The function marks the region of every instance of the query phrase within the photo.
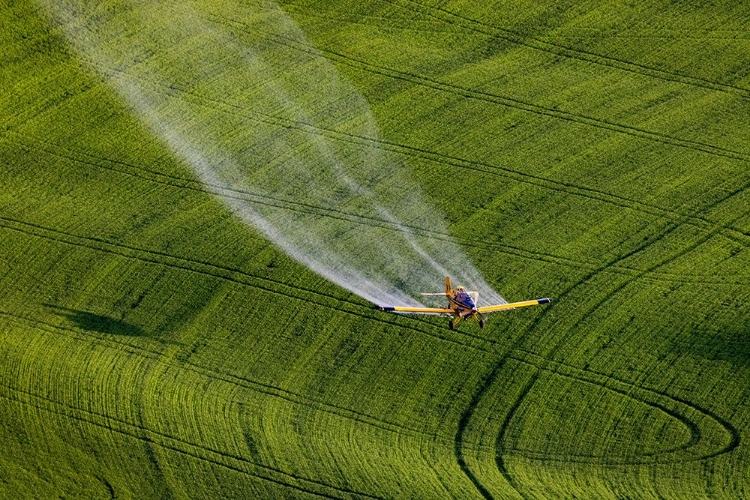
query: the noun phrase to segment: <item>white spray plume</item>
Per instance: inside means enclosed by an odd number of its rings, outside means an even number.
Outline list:
[[[485,302],[504,303],[504,299],[487,284],[457,244],[449,238],[446,224],[438,210],[425,200],[395,155],[377,147],[378,131],[367,101],[308,40],[296,23],[275,4],[223,4],[224,12],[213,12],[209,2],[127,2],[94,4],[85,0],[40,0],[46,12],[64,33],[70,45],[104,77],[148,128],[238,215],[293,258],[334,283],[374,303],[385,305],[421,305],[417,298],[420,291],[440,291],[445,276],[479,291]],[[221,192],[240,193],[244,196],[221,196]]]

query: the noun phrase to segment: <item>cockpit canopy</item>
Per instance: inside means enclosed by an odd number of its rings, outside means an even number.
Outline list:
[[[463,286],[458,286],[455,291],[454,301],[463,307],[470,309],[476,309],[476,305],[473,298],[465,290]]]

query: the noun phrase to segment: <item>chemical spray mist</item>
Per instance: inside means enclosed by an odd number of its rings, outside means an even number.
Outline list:
[[[378,131],[367,101],[312,44],[293,20],[274,4],[236,5],[216,13],[209,3],[173,2],[133,2],[123,9],[105,10],[83,0],[45,1],[41,3],[53,22],[64,32],[71,46],[110,82],[132,110],[233,212],[265,235],[291,257],[327,279],[376,304],[417,305],[420,291],[440,291],[445,277],[480,291],[483,302],[505,302],[483,279],[457,244],[452,241],[440,212],[424,198],[397,156],[378,147]]]

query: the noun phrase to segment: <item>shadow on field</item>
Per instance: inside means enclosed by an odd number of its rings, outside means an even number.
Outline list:
[[[676,346],[679,351],[688,353],[715,361],[727,361],[736,366],[745,366],[750,365],[750,318],[730,327],[726,327],[718,331],[693,331],[689,341],[679,342]]]
[[[76,327],[84,330],[107,334],[130,336],[138,337],[143,336],[147,336],[147,332],[138,326],[107,316],[92,313],[85,311],[62,307],[50,304],[43,304],[57,315],[65,318],[74,323]]]

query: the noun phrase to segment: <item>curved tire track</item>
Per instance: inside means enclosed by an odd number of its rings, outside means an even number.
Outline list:
[[[593,385],[657,409],[682,423],[690,431],[691,437],[686,443],[652,453],[644,453],[632,458],[619,459],[603,457],[554,456],[542,453],[537,454],[511,450],[511,454],[515,454],[541,461],[562,461],[582,463],[593,463],[607,465],[643,465],[706,460],[732,451],[740,445],[740,433],[733,425],[713,412],[685,399],[670,395],[664,391],[642,387],[612,376],[582,369],[565,363],[547,360],[535,354],[523,351],[516,351],[519,355],[509,355],[510,360],[536,367],[547,365],[543,369],[557,376]],[[688,452],[699,445],[703,439],[705,424],[697,422],[685,414],[685,409],[689,409],[707,421],[712,422],[715,428],[721,428],[725,434],[724,443],[709,449],[694,457],[686,457],[679,452]]]
[[[502,451],[505,437],[509,430],[511,422],[543,371],[549,371],[549,367],[554,363],[551,358],[564,346],[571,332],[587,317],[604,303],[612,298],[615,293],[638,277],[628,279],[616,287],[615,292],[607,293],[604,298],[583,314],[553,346],[544,357],[538,357],[543,361],[534,365],[538,368],[524,386],[507,412],[499,428],[495,444],[497,468],[506,481],[521,497],[525,498],[521,486],[507,468]],[[506,365],[508,361],[516,361],[513,352],[521,352],[520,346],[549,312],[549,307],[540,313],[525,332],[516,340],[507,353],[495,365],[482,384],[477,389],[471,404],[467,407],[462,418],[468,423],[480,403]],[[579,288],[607,269],[640,252],[644,251],[650,246],[678,228],[680,226],[674,225],[654,239],[645,241],[635,248],[585,276],[559,295],[556,301],[561,302],[575,290]],[[739,433],[726,421],[703,410],[701,412],[711,417],[726,429],[731,438],[727,446],[700,459],[711,458],[731,451],[739,445]],[[667,257],[644,272],[644,274],[659,268],[672,260],[697,247],[710,237],[710,235],[699,240],[676,254]],[[463,461],[461,447],[465,438],[464,429],[460,428],[455,437],[458,462]],[[697,406],[683,400],[664,394],[667,398],[692,406],[698,410]],[[480,482],[471,470],[465,470],[474,483]]]
[[[519,395],[510,407],[499,429],[495,443],[496,453],[495,463],[498,469],[507,482],[524,499],[521,487],[507,468],[503,455],[500,451],[507,432],[514,417],[524,400],[538,380],[543,369],[550,363],[549,358],[563,346],[569,335],[569,332],[556,342],[547,354],[547,362],[536,371],[522,389]],[[589,273],[567,289],[558,297],[557,302],[561,302],[575,290],[581,287],[608,268],[644,250],[651,245],[652,241],[645,241],[625,254],[611,261],[600,268]],[[536,327],[549,312],[548,307],[535,319],[525,333],[516,342],[512,348],[516,349],[533,332]],[[494,380],[490,380],[487,384],[479,388],[480,400],[489,389]],[[495,371],[499,373],[499,369],[510,359],[508,354],[500,360]],[[572,331],[581,320],[580,318],[573,327],[568,328],[568,332]],[[477,408],[476,407],[467,409],[473,413]],[[674,225],[668,232],[675,231]],[[663,233],[658,239],[663,238]]]

